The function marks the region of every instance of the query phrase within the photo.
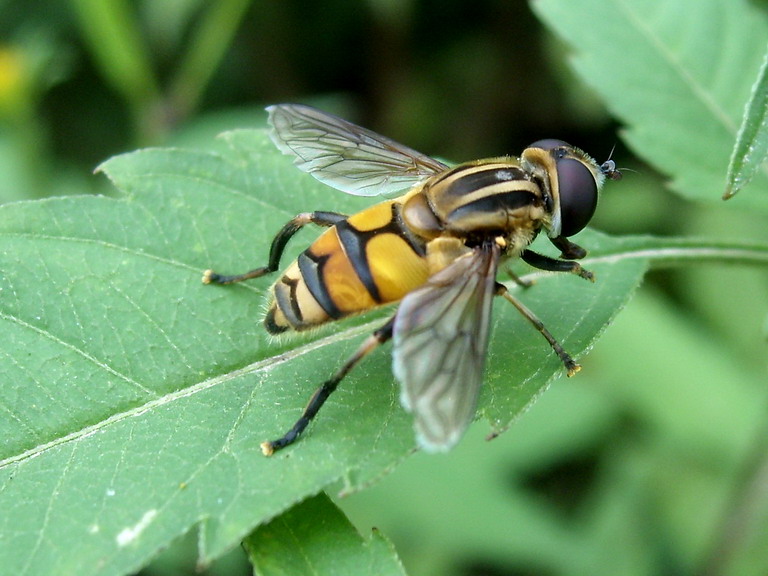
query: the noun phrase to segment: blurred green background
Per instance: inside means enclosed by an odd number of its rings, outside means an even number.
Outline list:
[[[0,202],[67,194],[113,193],[105,179],[91,173],[98,164],[112,155],[146,146],[216,147],[215,135],[224,130],[262,125],[264,104],[302,100],[329,109],[421,151],[453,161],[518,152],[530,142],[551,136],[579,145],[603,161],[612,151],[619,166],[630,168],[622,182],[609,185],[592,225],[611,234],[648,234],[767,240],[764,220],[732,203],[727,206],[693,204],[667,191],[662,176],[630,155],[620,140],[621,128],[567,67],[568,49],[542,27],[525,1],[481,0],[284,0],[273,2],[176,0],[125,2],[0,1]],[[493,443],[483,441],[489,426],[479,421],[456,451],[444,456],[415,455],[372,489],[338,500],[364,535],[375,525],[393,540],[410,574],[473,576],[589,574],[768,574],[766,339],[768,273],[757,269],[707,267],[652,271],[640,292],[586,358],[577,379],[557,381],[520,421]],[[191,537],[143,572],[147,574],[193,573],[194,543]],[[209,569],[216,574],[248,573],[239,549]],[[296,206],[296,210],[333,209],[332,191],[327,206]]]

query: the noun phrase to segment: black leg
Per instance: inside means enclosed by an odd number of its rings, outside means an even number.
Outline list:
[[[261,443],[262,452],[267,456],[293,443],[309,424],[329,397],[336,389],[341,380],[368,354],[392,337],[394,317],[366,339],[355,352],[337,372],[333,377],[321,385],[314,393],[301,416],[287,433],[276,440]]]
[[[241,274],[227,276],[218,274],[209,269],[204,272],[202,280],[204,284],[231,284],[254,278],[260,277],[275,271],[279,268],[280,260],[290,238],[304,226],[310,223],[325,227],[329,227],[348,217],[340,213],[318,211],[310,213],[301,213],[285,224],[272,241],[269,257],[268,264]]]
[[[546,328],[543,323],[534,313],[518,300],[511,295],[503,284],[497,283],[496,288],[496,294],[501,296],[514,305],[517,309],[544,337],[558,356],[564,365],[567,371],[567,376],[573,376],[581,368],[563,348],[550,332]]]
[[[569,260],[577,259],[581,259],[585,257],[587,253],[585,249],[569,240],[565,236],[560,236],[556,238],[550,238],[550,240],[557,248],[561,250],[561,258]]]
[[[557,259],[542,255],[527,249],[522,252],[521,257],[524,261],[533,267],[548,271],[559,272],[566,272],[575,274],[587,280],[594,281],[594,275],[589,271],[582,268],[580,264],[576,262]]]

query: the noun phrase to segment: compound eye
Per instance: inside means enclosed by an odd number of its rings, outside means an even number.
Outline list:
[[[548,151],[558,148],[568,148],[571,146],[565,142],[561,140],[555,139],[543,139],[535,142],[528,147],[531,148],[537,148],[542,149]]]
[[[598,197],[597,183],[593,174],[582,162],[571,158],[564,158],[557,161],[557,167],[562,228],[561,232],[562,236],[571,236],[581,231],[590,221],[596,209]]]

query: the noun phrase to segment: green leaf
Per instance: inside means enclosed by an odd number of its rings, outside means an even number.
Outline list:
[[[747,105],[728,169],[727,186],[724,198],[728,199],[749,183],[765,161],[768,156],[768,51],[766,51],[762,65]]]
[[[536,0],[532,6],[545,23],[575,49],[573,64],[577,72],[600,96],[614,116],[627,125],[623,137],[636,154],[669,176],[673,189],[689,198],[710,201],[720,199],[730,156],[744,109],[762,61],[768,29],[765,10],[747,0],[582,0]],[[768,207],[767,195],[751,195],[741,200],[753,206]],[[764,171],[755,176],[755,186],[768,191],[768,177]]]
[[[404,571],[390,543],[375,530],[368,541],[362,538],[345,516],[326,495],[320,494],[301,503],[257,530],[245,540],[244,545],[254,569],[254,574],[261,576],[291,576],[302,574],[337,576],[351,575],[364,576],[405,575]]]
[[[201,285],[201,271],[209,267],[232,273],[263,263],[273,234],[299,210],[324,209],[354,212],[371,201],[338,193],[314,181],[274,149],[263,130],[228,133],[222,154],[169,149],[145,150],[112,159],[101,168],[124,194],[122,198],[80,197],[11,204],[0,207],[0,349],[5,355],[0,374],[0,433],[5,440],[0,453],[0,534],[4,534],[0,563],[8,572],[114,574],[136,571],[168,543],[196,526],[202,565],[232,548],[256,527],[324,488],[347,492],[360,489],[384,475],[410,454],[415,446],[410,417],[400,408],[387,346],[377,351],[349,375],[298,443],[268,459],[259,454],[258,443],[284,432],[297,418],[311,393],[392,311],[386,309],[345,321],[313,334],[280,340],[268,337],[260,324],[269,278],[229,287]],[[661,247],[672,246],[676,259],[705,257],[670,240],[638,239],[618,240],[587,230],[574,239],[592,252],[584,264],[598,274],[595,285],[568,274],[536,274],[537,285],[526,290],[507,284],[539,316],[570,353],[580,357],[629,298],[650,260],[671,258]],[[508,303],[496,303],[487,380],[479,406],[497,432],[504,428],[564,370],[542,337]],[[745,261],[762,261],[766,247],[742,247]],[[291,258],[314,237],[307,229],[291,245]],[[713,244],[708,255],[729,258],[732,252]],[[543,238],[535,247],[543,251],[553,249]]]
[[[513,290],[539,317],[567,351],[577,355],[591,346],[634,291],[647,267],[646,259],[627,258],[621,261],[605,262],[600,257],[614,252],[617,240],[590,231],[577,236],[576,241],[590,250],[590,257],[582,264],[596,275],[595,284],[564,274],[535,273],[524,277],[536,282],[532,288]],[[481,413],[485,414],[497,431],[509,425],[510,415],[521,414],[548,385],[554,375],[562,374],[562,365],[546,343],[514,308],[500,301],[496,305],[496,318],[491,337],[494,344],[491,349],[485,386],[482,391]],[[557,255],[542,243],[536,247],[539,251]],[[516,393],[510,393],[510,381],[515,383]]]
[[[651,287],[643,287],[610,326],[576,378],[558,381],[501,438],[483,444],[484,423],[476,422],[463,442],[443,458],[417,454],[373,488],[338,502],[357,526],[376,525],[392,538],[406,567],[418,566],[421,574],[448,574],[480,557],[485,565],[503,567],[500,573],[614,575],[619,574],[660,574],[669,564],[669,541],[654,545],[658,534],[679,534],[671,553],[683,562],[672,562],[679,573],[693,573],[719,530],[731,536],[731,524],[723,523],[724,499],[734,494],[733,483],[765,436],[764,371],[745,361],[739,350],[724,346],[716,331],[703,326],[680,302]],[[748,511],[740,526],[757,517],[759,503],[747,498]],[[649,502],[665,503],[649,520]],[[768,548],[754,548],[754,557],[768,555]],[[745,531],[765,536],[758,525]],[[583,480],[585,466],[595,475]],[[630,440],[623,432],[630,425]]]

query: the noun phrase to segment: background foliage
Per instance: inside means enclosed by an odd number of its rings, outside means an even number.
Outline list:
[[[2,259],[0,266],[4,361],[0,373],[3,442],[1,491],[8,500],[0,527],[0,553],[22,573],[38,573],[43,566],[65,573],[84,558],[98,558],[92,573],[139,570],[160,548],[176,541],[145,573],[174,573],[201,561],[220,574],[248,571],[236,544],[253,517],[270,518],[288,506],[280,494],[308,495],[330,484],[329,493],[363,536],[359,536],[324,496],[309,500],[254,532],[244,547],[264,575],[314,569],[317,573],[401,573],[389,543],[372,526],[391,539],[409,574],[764,574],[768,565],[766,466],[766,267],[725,267],[722,261],[748,261],[732,247],[740,240],[754,247],[752,261],[768,246],[766,173],[723,205],[727,162],[768,39],[765,3],[740,0],[441,1],[371,0],[351,8],[346,1],[73,2],[0,3],[0,140]],[[601,159],[615,146],[617,163],[635,170],[606,190],[593,227],[619,237],[650,234],[623,242],[591,232],[583,240],[594,256],[655,250],[651,263],[699,262],[698,266],[653,268],[644,285],[582,362],[585,368],[574,380],[559,380],[495,442],[482,441],[490,426],[482,420],[450,455],[405,457],[411,445],[409,418],[398,407],[385,353],[367,362],[294,457],[273,467],[255,449],[264,435],[294,418],[278,409],[259,421],[250,407],[257,397],[300,407],[328,360],[346,354],[375,321],[370,316],[302,345],[268,343],[258,327],[262,285],[226,292],[197,285],[198,271],[209,265],[242,269],[254,263],[281,222],[300,209],[354,209],[354,200],[329,193],[296,171],[253,131],[212,138],[223,130],[262,126],[264,103],[309,100],[428,153],[456,160],[518,151],[533,140],[552,135],[578,144]],[[507,394],[503,370],[540,366],[518,336],[514,315],[500,312],[484,407],[486,416],[502,427],[527,400]],[[551,330],[561,334],[595,316],[589,288],[565,281],[563,287],[537,286],[532,306],[542,315],[559,305]],[[643,266],[618,273],[597,264],[599,289],[618,298],[600,325],[628,298]],[[149,145],[178,148],[117,157],[102,167],[119,191],[91,170],[113,155]],[[16,203],[12,201],[94,193],[108,195]],[[262,206],[258,196],[266,182],[278,187]],[[557,365],[525,394],[536,395]],[[116,540],[120,551],[105,557],[105,545]],[[660,250],[689,248],[685,259]],[[243,206],[250,206],[258,221],[243,219]],[[366,431],[380,435],[374,447],[366,444]],[[570,346],[590,346],[589,334]],[[292,539],[305,546],[273,547]],[[677,244],[666,236],[694,238]]]

